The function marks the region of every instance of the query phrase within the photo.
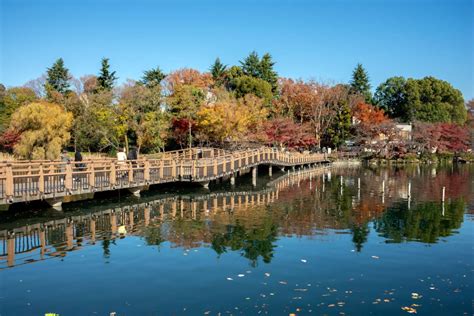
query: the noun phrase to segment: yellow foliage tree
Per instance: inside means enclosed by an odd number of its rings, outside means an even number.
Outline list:
[[[44,102],[34,102],[17,109],[12,116],[10,127],[21,134],[21,139],[14,147],[14,153],[20,157],[26,159],[48,159],[53,160],[59,157],[62,147],[67,144],[70,138],[69,130],[72,125],[73,118],[72,114],[67,112],[60,106],[56,104]]]
[[[264,121],[268,114],[268,112],[264,105],[264,100],[252,95],[246,95],[244,98],[236,99],[225,93],[220,92],[217,96],[217,102],[202,106],[197,115],[197,122],[201,137],[208,141],[220,143],[227,141],[243,141],[247,135],[260,124]]]

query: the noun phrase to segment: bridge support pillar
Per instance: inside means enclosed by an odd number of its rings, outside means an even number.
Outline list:
[[[57,210],[62,210],[62,204],[64,200],[62,197],[58,197],[60,198],[55,198],[45,199],[46,204],[47,203],[53,208]]]
[[[255,188],[257,184],[257,167],[255,166],[256,167],[252,167],[252,184]]]
[[[233,172],[230,177],[230,182],[231,186],[235,186],[235,175]]]
[[[270,164],[269,169],[269,177],[272,177],[272,167]]]

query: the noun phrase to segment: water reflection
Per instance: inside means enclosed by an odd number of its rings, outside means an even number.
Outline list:
[[[270,263],[275,253],[279,236],[313,237],[323,236],[334,230],[351,235],[355,250],[362,253],[372,225],[377,233],[391,243],[414,241],[433,243],[456,232],[461,226],[467,203],[473,203],[468,198],[472,192],[471,170],[440,170],[433,175],[433,171],[414,167],[400,168],[351,168],[310,170],[282,175],[259,190],[235,191],[160,197],[154,200],[152,195],[137,203],[98,210],[57,214],[50,220],[43,218],[24,226],[21,220],[6,221],[0,224],[0,269],[56,257],[66,256],[67,252],[79,250],[86,246],[94,245],[99,240],[106,263],[112,257],[116,238],[135,236],[142,238],[148,246],[160,246],[167,241],[172,247],[194,248],[203,246],[210,247],[218,257],[230,252],[239,252],[254,268],[261,262]],[[439,193],[444,185],[447,189],[447,203],[439,202]]]

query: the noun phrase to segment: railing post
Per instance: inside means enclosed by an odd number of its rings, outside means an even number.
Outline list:
[[[73,187],[73,174],[72,165],[68,160],[68,162],[66,166],[65,185],[66,190],[71,191],[72,191]]]
[[[110,169],[110,173],[109,182],[111,186],[115,186],[116,184],[116,178],[117,180],[116,172],[116,168],[115,161],[112,161],[111,164]]]
[[[89,175],[89,183],[91,187],[95,187],[95,174],[94,163],[95,162],[91,161],[87,163],[87,168],[89,172],[88,177]]]
[[[38,188],[39,191],[42,195],[45,191],[44,182],[44,175],[43,166],[41,163],[39,166],[39,171]]]
[[[144,163],[144,181],[147,183],[149,183],[150,179],[151,179],[150,174],[150,162],[147,160],[145,160]]]
[[[207,171],[208,168],[207,163],[208,160],[206,159],[204,162],[203,171],[204,175],[203,173],[203,177],[207,177],[208,176]]]
[[[218,166],[217,159],[213,159],[214,164],[213,168],[214,166],[213,175],[216,176],[217,176],[218,170]]]
[[[7,164],[6,167],[6,187],[5,192],[7,197],[12,197],[14,194],[14,183],[12,166],[11,164]]]
[[[133,182],[134,178],[134,173],[133,175],[134,170],[133,169],[133,163],[129,162],[129,167],[128,165],[129,173],[128,175],[129,179],[129,183]]]
[[[172,160],[172,174],[171,172],[172,178],[176,178],[176,161],[174,160]]]
[[[164,175],[164,162],[162,159],[160,162],[160,168],[159,175],[160,179],[163,179]]]

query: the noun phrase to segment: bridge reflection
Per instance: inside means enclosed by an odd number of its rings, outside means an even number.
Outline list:
[[[358,185],[359,169],[336,169],[320,168],[302,170],[284,175],[272,181],[261,190],[222,192],[168,196],[143,202],[129,205],[70,215],[65,211],[61,217],[50,220],[38,220],[27,225],[0,224],[0,269],[63,256],[87,246],[102,242],[105,257],[110,256],[110,243],[116,239],[131,236],[143,238],[147,245],[158,246],[167,241],[171,247],[189,248],[207,245],[220,255],[228,251],[238,251],[254,265],[260,257],[265,262],[270,262],[274,252],[274,243],[278,237],[284,235],[327,237],[327,228],[340,230],[339,233],[350,234],[356,250],[361,251],[369,233],[368,221],[373,221],[375,231],[389,242],[403,242],[409,240],[436,242],[439,236],[448,236],[461,225],[466,205],[464,200],[455,196],[446,205],[436,202],[413,203],[410,207],[405,198],[406,181],[388,181],[386,196],[382,197],[378,190],[380,186],[380,172],[365,171],[363,186]],[[427,193],[422,184],[424,180],[420,177],[414,180],[414,196]]]

